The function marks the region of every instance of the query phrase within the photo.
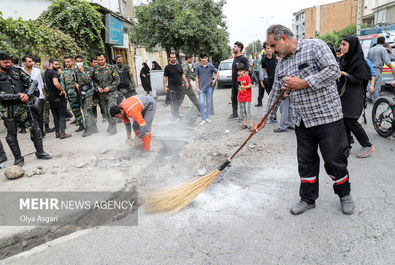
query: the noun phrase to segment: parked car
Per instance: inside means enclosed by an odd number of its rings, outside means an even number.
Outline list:
[[[217,88],[223,88],[226,86],[232,87],[232,69],[233,59],[229,59],[227,60],[221,61],[218,69],[219,71],[219,76],[217,82]]]
[[[361,30],[361,35],[357,37],[360,41],[365,57],[367,56],[369,49],[373,47],[373,45],[377,42],[377,38],[381,36],[385,37],[385,41],[391,45],[393,52],[391,56],[391,60],[395,65],[395,25],[388,26],[384,26],[370,29],[365,29]],[[391,69],[386,65],[382,69],[383,76],[381,84],[383,86],[393,81],[393,77]]]

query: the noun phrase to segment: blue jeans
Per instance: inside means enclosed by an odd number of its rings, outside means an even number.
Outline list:
[[[207,89],[201,90],[200,89],[199,99],[200,111],[202,120],[205,120],[209,118],[211,109],[213,88],[210,85]],[[205,109],[205,102],[206,104],[206,112]]]

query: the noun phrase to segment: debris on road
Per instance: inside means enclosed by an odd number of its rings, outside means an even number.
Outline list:
[[[35,175],[41,175],[46,173],[43,169],[43,167],[39,167],[35,168],[35,169],[31,171],[26,174],[27,177],[31,177]]]
[[[14,165],[9,167],[4,171],[4,175],[9,179],[17,179],[22,177],[25,173],[25,172],[22,167]]]

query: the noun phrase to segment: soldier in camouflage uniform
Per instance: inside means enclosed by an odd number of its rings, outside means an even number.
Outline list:
[[[97,90],[95,89],[94,88],[93,101],[93,106],[92,110],[94,118],[97,122],[97,105],[101,106],[100,107],[101,114],[103,119],[103,122],[106,121],[105,113],[103,108],[100,104],[99,98],[99,94]],[[92,57],[90,61],[90,67],[93,72],[93,68],[99,63],[97,63],[97,59],[96,57]],[[92,88],[93,86],[93,81],[92,83]]]
[[[6,140],[15,158],[14,165],[18,165],[22,166],[24,163],[24,158],[22,157],[17,138],[17,123],[19,122],[24,124],[30,131],[31,140],[33,141],[36,151],[35,155],[39,159],[51,159],[52,157],[43,150],[42,134],[37,121],[33,115],[32,106],[30,110],[28,105],[38,92],[37,87],[37,82],[33,82],[28,74],[25,73],[21,68],[15,67],[11,67],[11,63],[10,56],[0,52],[0,108],[1,116],[7,129],[7,133]]]
[[[62,72],[60,78],[60,82],[62,86],[65,90],[67,94],[71,109],[74,115],[77,122],[78,128],[76,131],[77,132],[85,130],[83,118],[81,111],[81,104],[80,100],[79,93],[76,86],[77,82],[75,74],[76,70],[74,66],[74,62],[72,56],[64,56],[64,62],[67,68]]]
[[[187,95],[191,101],[196,107],[199,113],[200,113],[200,108],[198,100],[196,95],[191,84],[191,80],[194,80],[194,77],[192,65],[192,56],[190,55],[186,55],[185,60],[186,58],[186,62],[183,63],[182,66],[184,72],[189,84],[189,88],[186,88],[185,91]]]
[[[92,79],[95,89],[97,89],[100,94],[100,101],[105,109],[107,120],[108,118],[109,126],[107,129],[107,132],[112,135],[117,133],[116,126],[116,122],[115,118],[109,115],[109,108],[113,105],[117,105],[118,93],[117,88],[120,82],[120,77],[116,69],[112,66],[106,63],[106,58],[104,53],[100,52],[97,55],[98,64],[93,70],[92,75]]]
[[[75,69],[77,84],[76,86],[80,93],[81,99],[81,103],[84,115],[85,123],[85,130],[82,136],[85,137],[89,136],[94,133],[98,133],[98,129],[93,114],[93,101],[94,89],[92,85],[92,80],[91,78],[92,74],[92,70],[90,67],[83,65],[83,56],[77,55],[75,58],[77,65]]]
[[[128,65],[124,64],[123,63],[123,58],[120,54],[115,57],[116,63],[116,69],[120,77],[120,83],[118,87],[118,91],[119,95],[118,100],[118,104],[120,104],[124,98],[127,98],[137,94],[135,88],[136,87],[135,82],[133,77],[130,73],[130,69]]]

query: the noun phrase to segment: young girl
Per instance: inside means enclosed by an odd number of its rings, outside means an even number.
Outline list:
[[[249,128],[247,125],[247,121],[248,119],[250,123],[250,129],[253,125],[253,122],[251,116],[251,107],[252,89],[251,91],[252,83],[251,79],[249,76],[247,71],[245,71],[245,65],[239,62],[236,66],[236,71],[237,69],[238,76],[237,80],[239,85],[238,88],[239,89],[238,94],[238,99],[240,114],[240,116],[243,120],[243,124],[242,129],[246,129]]]

